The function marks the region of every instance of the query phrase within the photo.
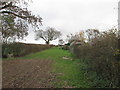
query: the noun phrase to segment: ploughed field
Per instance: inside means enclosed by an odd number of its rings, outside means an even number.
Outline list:
[[[51,72],[50,72],[52,61],[50,60],[43,60],[32,59],[28,60],[17,60],[3,61],[3,70],[2,74],[3,84],[3,88],[38,88],[53,87],[51,82],[52,82],[54,74],[53,76]]]

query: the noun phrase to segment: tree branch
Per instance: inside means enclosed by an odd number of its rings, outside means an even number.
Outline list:
[[[21,16],[19,15],[9,11],[2,11],[1,13],[13,14],[13,15],[21,18],[24,19],[28,18],[29,17]]]
[[[41,38],[47,42],[47,40],[43,37],[41,35]]]
[[[10,2],[10,3],[0,8],[0,10],[4,9],[8,7],[12,7],[12,2]]]

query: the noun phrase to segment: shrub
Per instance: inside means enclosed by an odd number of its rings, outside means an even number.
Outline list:
[[[2,47],[2,56],[3,58],[7,58],[8,56],[8,54],[13,54],[14,57],[18,57],[33,53],[37,52],[50,48],[54,46],[55,45],[47,45],[33,44],[17,43],[11,43],[9,44],[3,44]]]
[[[90,39],[92,40],[80,46],[75,46],[74,49],[74,54],[79,58],[85,61],[89,66],[89,70],[94,71],[92,72],[96,72],[97,76],[98,76],[102,79],[105,80],[109,81],[107,82],[105,87],[119,87],[120,85],[120,63],[119,59],[120,54],[115,52],[118,50],[118,43],[120,43],[120,42],[118,42],[117,32],[114,30],[108,30],[110,31],[100,33],[97,37]],[[102,83],[101,86],[102,88]]]

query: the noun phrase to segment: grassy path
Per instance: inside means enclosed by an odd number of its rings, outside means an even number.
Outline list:
[[[79,60],[75,59],[72,54],[68,51],[63,50],[58,48],[51,48],[51,49],[40,52],[34,54],[28,55],[22,58],[23,59],[43,59],[52,60],[53,63],[52,68],[52,72],[55,73],[56,77],[55,75],[55,79],[53,83],[55,86],[56,87],[63,88],[61,87],[76,88],[74,87],[79,88],[90,88],[91,86],[90,82],[88,82],[87,78],[84,73],[85,73],[84,68],[85,70],[86,65]]]

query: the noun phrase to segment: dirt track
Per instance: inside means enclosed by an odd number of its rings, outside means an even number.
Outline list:
[[[52,82],[54,80],[54,76],[51,72],[52,61],[50,60],[14,60],[12,61],[3,61],[3,71],[2,76],[3,82],[2,84],[3,88],[46,88],[44,87],[48,88],[53,87]]]

